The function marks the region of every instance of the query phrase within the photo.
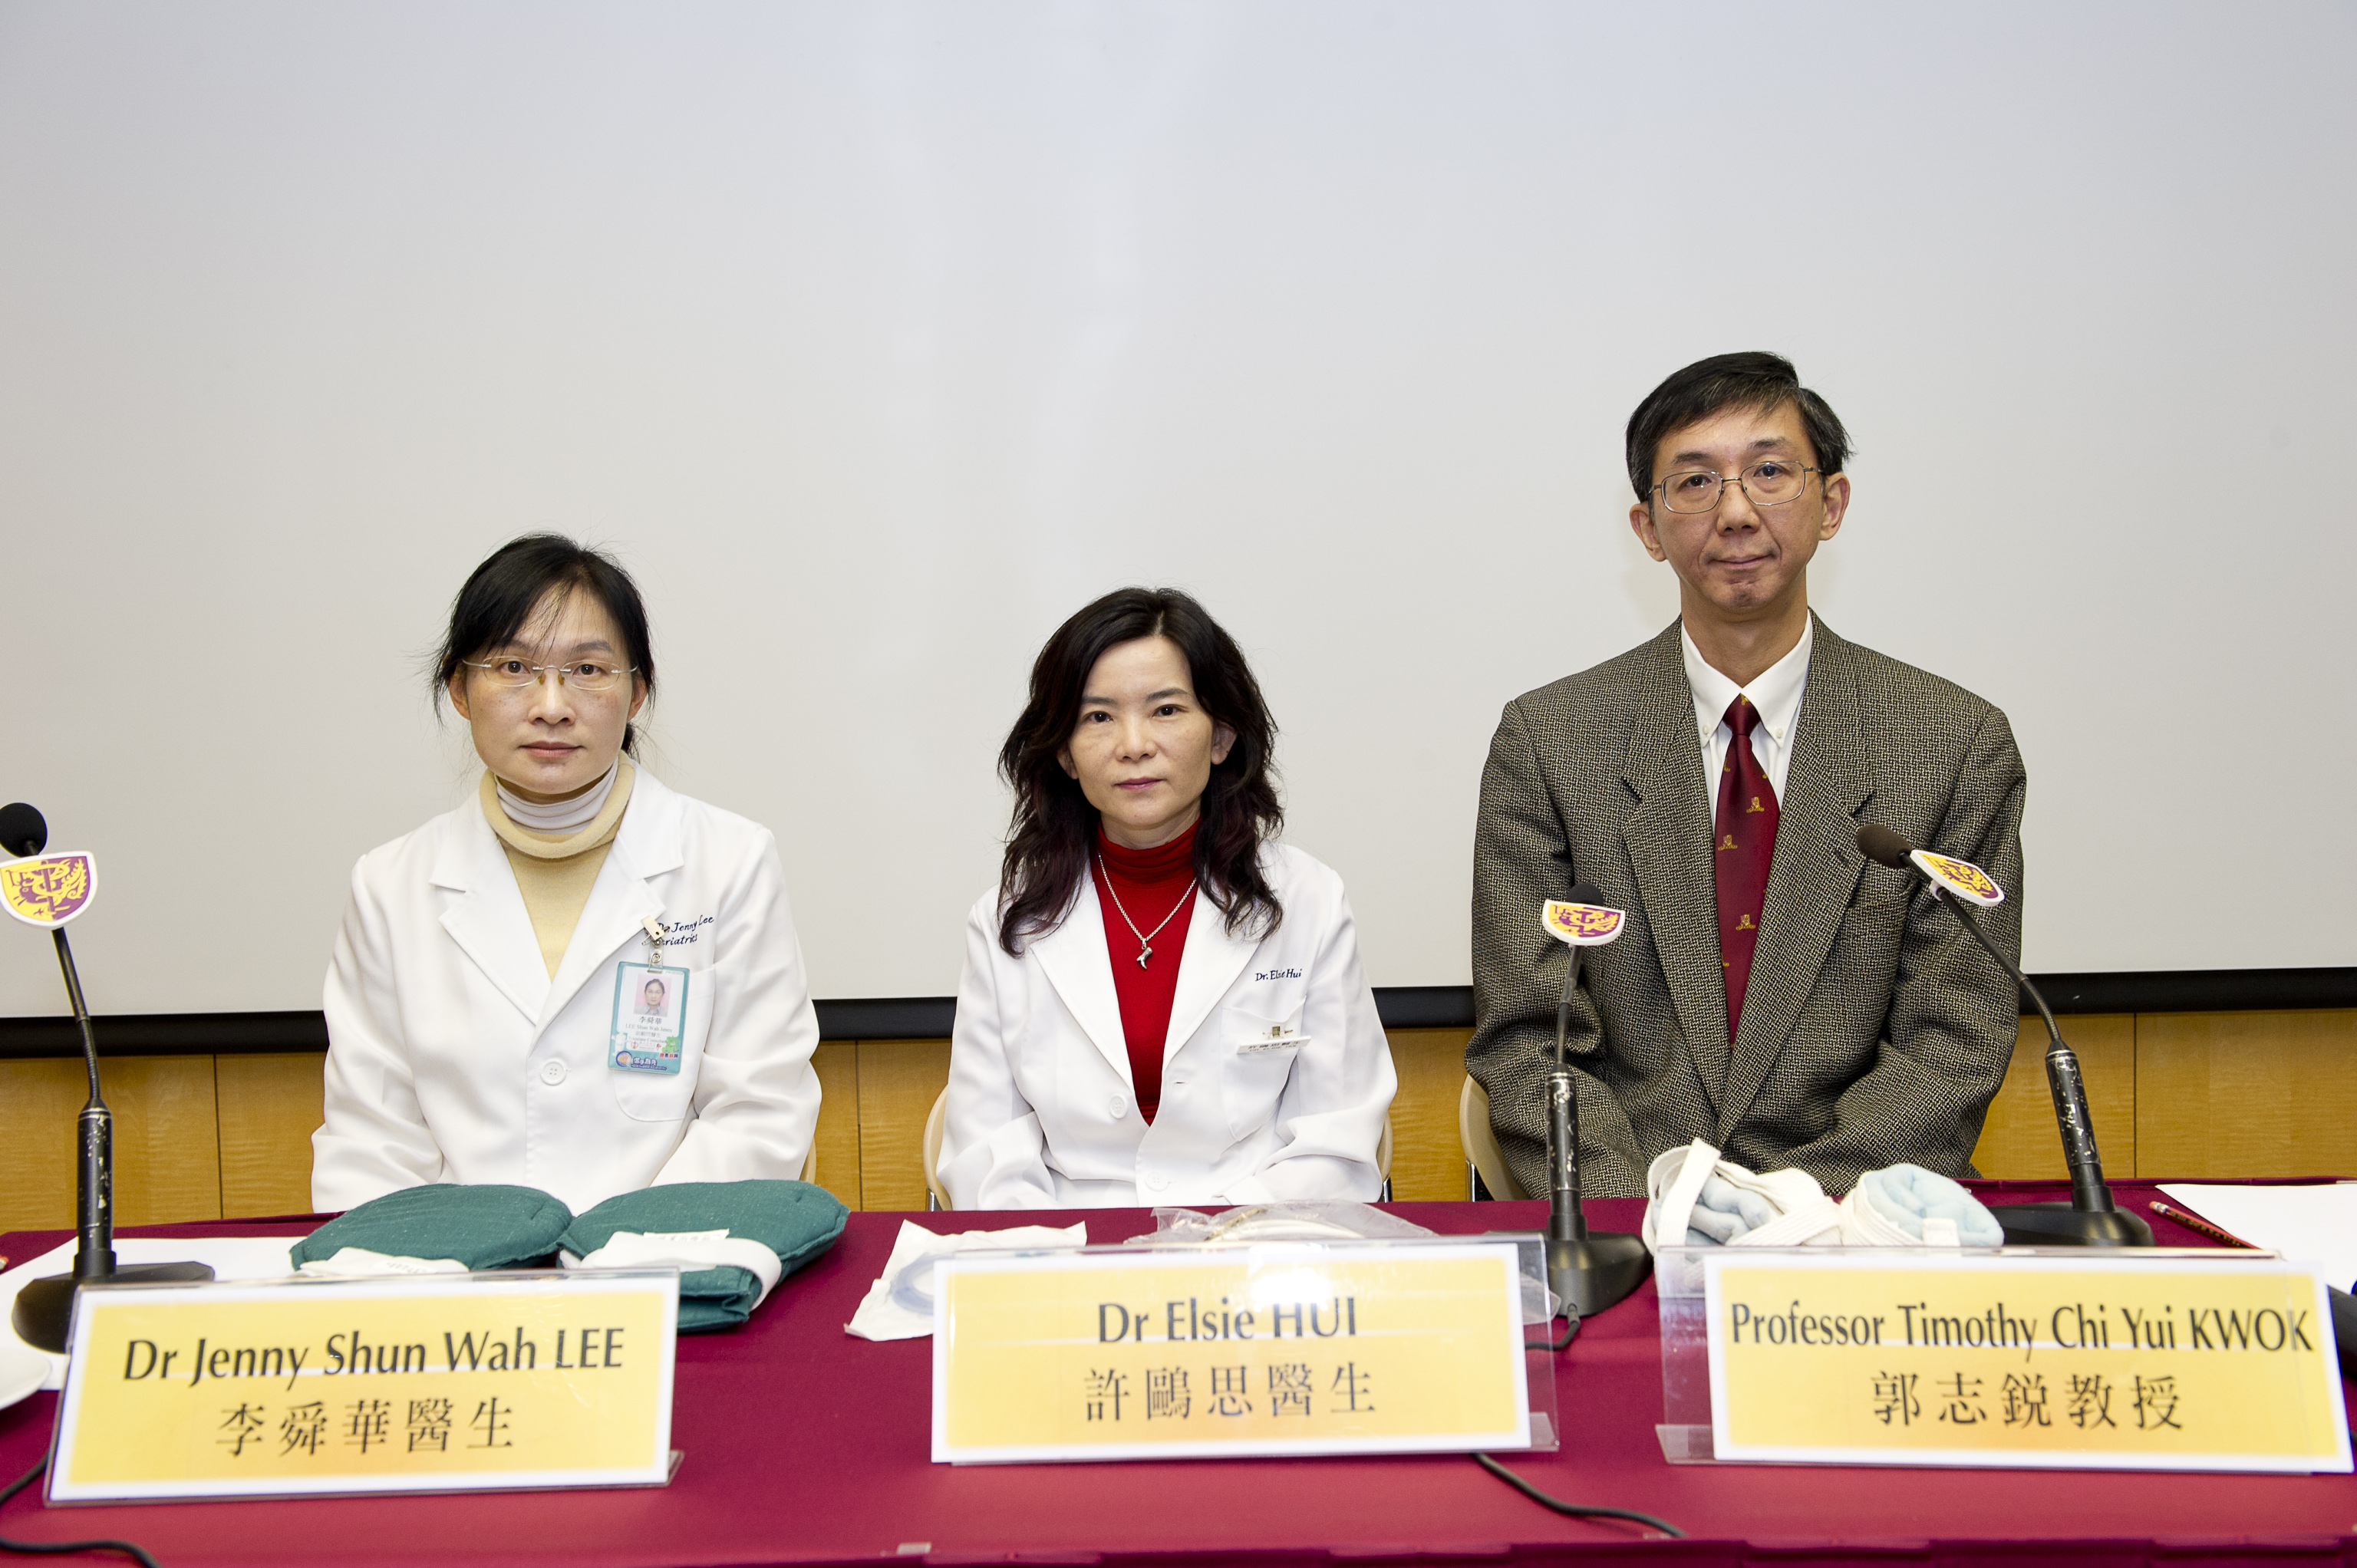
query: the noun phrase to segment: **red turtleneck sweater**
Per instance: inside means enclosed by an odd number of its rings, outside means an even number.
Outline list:
[[[1138,1111],[1149,1124],[1158,1109],[1164,1058],[1180,963],[1196,901],[1191,854],[1197,825],[1191,825],[1177,838],[1149,850],[1132,850],[1113,843],[1100,828],[1092,870],[1103,915]],[[1150,933],[1151,954],[1142,967],[1138,961],[1140,942],[1130,923],[1141,933]]]

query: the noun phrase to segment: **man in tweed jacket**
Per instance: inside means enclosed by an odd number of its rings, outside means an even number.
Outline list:
[[[1630,917],[1618,941],[1585,951],[1567,1052],[1577,1076],[1582,1188],[1594,1196],[1641,1196],[1650,1160],[1698,1136],[1754,1170],[1800,1167],[1839,1194],[1863,1172],[1903,1161],[1962,1176],[2017,1038],[2016,988],[1911,875],[1867,862],[1854,835],[1868,821],[1984,867],[2010,897],[1979,919],[2004,951],[2018,956],[2025,771],[2003,712],[1953,683],[1841,639],[1807,609],[1804,569],[1816,546],[1837,532],[1848,499],[1846,435],[1829,409],[1773,354],[1734,354],[1703,361],[1669,378],[1631,417],[1629,449],[1638,537],[1680,576],[1682,620],[1635,650],[1507,704],[1484,769],[1475,854],[1472,950],[1477,1026],[1466,1054],[1510,1166],[1527,1192],[1545,1192],[1543,1093],[1567,950],[1540,928],[1541,906],[1583,879]],[[1751,741],[1783,776],[1756,936],[1734,1033],[1714,862],[1713,741],[1734,766],[1730,728],[1698,720],[1696,691],[1756,698],[1762,724]],[[1771,692],[1799,691],[1778,736]],[[1662,487],[1683,485],[1674,510]]]

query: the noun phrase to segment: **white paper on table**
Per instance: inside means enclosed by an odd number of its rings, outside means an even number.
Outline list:
[[[2357,1280],[2357,1182],[2297,1186],[2234,1186],[2167,1182],[2158,1189],[2212,1223],[2257,1247],[2274,1251],[2294,1262],[2321,1265],[2330,1284],[2347,1292]]]
[[[1026,1226],[945,1234],[931,1232],[911,1221],[904,1221],[887,1263],[845,1328],[846,1333],[877,1341],[931,1337],[934,1321],[930,1308],[920,1315],[892,1299],[896,1283],[906,1270],[920,1259],[933,1259],[975,1250],[1065,1250],[1086,1246],[1085,1221],[1064,1228]]]
[[[118,1265],[188,1262],[208,1263],[221,1280],[267,1280],[294,1276],[289,1251],[300,1237],[280,1235],[261,1237],[154,1238],[115,1238],[113,1245]],[[0,1273],[0,1331],[13,1343],[23,1345],[11,1326],[15,1300],[22,1285],[31,1279],[70,1272],[77,1244],[71,1240]],[[41,1387],[53,1391],[60,1387],[66,1358],[27,1348],[48,1359],[50,1371]]]

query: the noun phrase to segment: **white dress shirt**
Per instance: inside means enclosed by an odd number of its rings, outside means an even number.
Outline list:
[[[1693,699],[1706,777],[1706,799],[1716,811],[1720,774],[1733,735],[1724,717],[1738,695],[1747,696],[1761,719],[1750,736],[1755,755],[1781,802],[1784,794],[1797,717],[1803,701],[1813,637],[1813,618],[1810,617],[1795,647],[1747,686],[1740,687],[1706,661],[1688,632],[1681,626],[1681,641]]]

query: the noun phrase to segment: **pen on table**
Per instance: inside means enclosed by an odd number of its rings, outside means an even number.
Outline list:
[[[2159,1201],[2152,1201],[2148,1206],[2153,1212],[2226,1246],[2255,1251],[2264,1250],[2199,1217]]]

